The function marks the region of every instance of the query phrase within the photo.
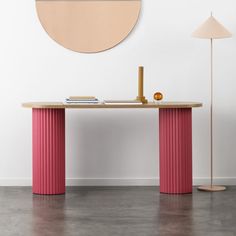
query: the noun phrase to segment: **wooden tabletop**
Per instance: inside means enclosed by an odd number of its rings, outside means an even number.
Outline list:
[[[202,107],[202,103],[196,102],[160,102],[158,103],[150,102],[147,104],[129,104],[115,105],[117,104],[107,105],[102,103],[96,104],[68,104],[61,102],[30,102],[26,103],[23,103],[22,106],[26,108],[40,108],[45,109],[49,108],[58,109],[96,109],[100,108],[104,109],[109,108],[113,109],[120,108],[189,108]]]

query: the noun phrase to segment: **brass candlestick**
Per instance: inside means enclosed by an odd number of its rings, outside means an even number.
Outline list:
[[[138,95],[136,99],[136,100],[140,101],[144,104],[147,104],[148,102],[148,101],[145,97],[144,95],[143,97],[143,88],[144,72],[144,68],[143,66],[139,66],[138,79]]]

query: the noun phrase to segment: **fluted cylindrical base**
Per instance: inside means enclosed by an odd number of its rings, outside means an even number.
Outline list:
[[[175,194],[192,193],[192,108],[173,108],[163,109],[165,108],[159,110],[159,128],[160,150],[160,192],[165,193]]]
[[[33,193],[38,194],[61,194],[65,193],[65,109],[39,109],[33,108],[33,125],[32,129],[33,135]]]

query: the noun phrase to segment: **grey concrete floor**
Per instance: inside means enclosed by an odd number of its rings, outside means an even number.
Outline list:
[[[48,196],[32,195],[30,187],[0,187],[0,236],[16,235],[23,236],[49,236],[53,235],[58,236],[151,236],[159,235],[168,236],[188,236],[192,235],[197,236],[231,236],[236,235],[236,187],[229,187],[227,191],[215,193],[198,192],[195,188],[192,195],[171,195],[159,194],[159,189],[154,187],[68,187],[66,195]]]

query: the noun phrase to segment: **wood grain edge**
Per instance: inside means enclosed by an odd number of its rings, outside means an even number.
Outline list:
[[[23,102],[22,107],[27,108],[38,108],[45,109],[49,108],[60,109],[106,109],[119,109],[117,108],[124,109],[133,108],[133,109],[137,108],[138,109],[143,108],[141,109],[156,108],[161,108],[159,109],[166,108],[193,108],[202,107],[203,105],[202,103],[190,102],[185,102],[187,103],[181,102],[170,102],[155,104],[156,103],[151,103],[139,105],[115,105],[95,104],[89,104],[84,105],[78,104],[65,104],[58,102],[30,102],[28,103],[24,103]]]

